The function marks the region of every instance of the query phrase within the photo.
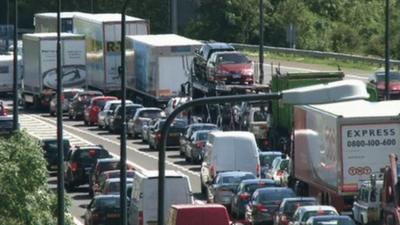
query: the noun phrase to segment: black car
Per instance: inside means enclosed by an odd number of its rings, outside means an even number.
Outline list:
[[[278,210],[281,203],[284,198],[295,197],[295,194],[292,189],[283,187],[267,187],[265,188],[261,188],[256,190],[253,194],[246,208],[245,217],[246,221],[253,224],[266,223],[272,223],[274,219],[275,212]]]
[[[255,190],[259,188],[272,187],[277,187],[281,186],[274,181],[275,180],[269,179],[247,179],[249,180],[244,180],[239,184],[235,194],[232,198],[231,207],[231,212],[234,217],[239,218],[243,218],[245,213],[246,207],[249,202],[252,195],[255,191]]]
[[[72,99],[68,108],[68,113],[69,119],[82,119],[84,114],[85,107],[87,107],[90,102],[90,99],[97,96],[103,96],[103,93],[99,91],[83,91],[85,92],[80,92],[75,95],[73,99]]]
[[[110,119],[109,129],[112,133],[116,133],[121,131],[122,127],[122,106],[120,105],[118,106],[117,106],[112,117]],[[138,108],[143,108],[143,106],[139,104],[128,104],[130,105],[126,105],[126,122],[132,118],[135,114]]]
[[[179,137],[182,135],[186,128],[187,124],[186,120],[179,119],[175,119],[173,123],[170,126],[168,134],[166,140],[166,146],[171,147],[175,147],[179,146]],[[161,138],[161,129],[166,120],[167,119],[163,119],[159,118],[155,125],[150,128],[148,140],[150,150],[151,149],[157,149],[159,145]]]
[[[117,225],[121,224],[120,211],[120,195],[98,195],[93,198],[89,204],[86,211],[84,215],[85,225],[101,225],[105,224],[110,225]],[[129,199],[126,200],[129,201]]]
[[[0,116],[0,136],[7,135],[11,134],[13,129],[13,116],[9,115],[5,116]]]
[[[58,156],[57,139],[55,138],[47,138],[49,139],[45,139],[41,140],[41,144],[44,155],[44,159],[45,158],[47,162],[47,166],[48,170],[50,170],[54,168],[57,168],[58,162]],[[64,156],[67,156],[68,152],[69,152],[71,147],[70,143],[68,139],[63,139]]]
[[[72,191],[76,187],[80,185],[88,183],[89,179],[89,175],[91,170],[93,166],[97,161],[97,159],[106,158],[113,158],[110,154],[105,148],[100,145],[90,145],[88,146],[79,146],[75,149],[68,152],[66,159],[65,174],[64,178],[65,180],[65,186],[67,191]]]

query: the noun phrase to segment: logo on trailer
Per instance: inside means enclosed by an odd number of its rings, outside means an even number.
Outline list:
[[[370,175],[372,173],[372,169],[370,167],[366,166],[367,167],[350,167],[348,170],[348,174],[352,176],[359,175]]]

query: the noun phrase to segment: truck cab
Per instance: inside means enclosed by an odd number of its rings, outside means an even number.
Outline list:
[[[361,224],[365,224],[378,223],[381,215],[381,196],[382,192],[383,180],[376,180],[375,178],[371,178],[371,180],[365,181],[361,184],[358,195],[355,198],[352,209],[353,218],[357,223]]]

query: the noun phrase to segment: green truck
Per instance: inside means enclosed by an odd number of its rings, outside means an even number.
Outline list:
[[[290,139],[292,131],[293,119],[293,106],[277,101],[271,101],[270,112],[272,116],[271,126],[269,130],[269,144],[274,149],[279,149],[289,154],[290,148]],[[342,71],[336,72],[319,72],[297,73],[288,73],[282,74],[278,73],[272,76],[271,83],[270,81],[271,92],[278,92],[289,89],[324,83],[343,80],[345,75]],[[372,88],[368,85],[367,90],[370,95],[370,101],[377,101],[378,97],[376,89]]]

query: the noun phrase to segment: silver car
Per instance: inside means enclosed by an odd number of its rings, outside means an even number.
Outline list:
[[[85,90],[78,88],[73,88],[69,89],[64,89],[63,92],[62,99],[61,97],[62,102],[62,106],[63,112],[68,112],[69,108],[69,103],[74,96],[79,92],[83,92]],[[54,116],[57,110],[56,106],[57,104],[57,95],[54,95],[50,101],[49,112],[51,116]]]
[[[143,122],[145,121],[149,121],[156,118],[160,118],[165,117],[165,114],[162,109],[153,107],[144,107],[146,108],[141,108],[137,110],[133,118],[128,121],[127,130],[128,137],[129,136],[131,136],[135,138],[142,134],[142,125],[147,122]]]
[[[99,129],[108,129],[109,123],[109,118],[113,113],[116,108],[120,105],[121,105],[121,100],[113,100],[107,102],[102,111],[99,112],[98,117],[98,125]],[[133,102],[129,100],[126,100],[126,104],[133,104]]]
[[[232,198],[236,192],[237,188],[241,181],[249,179],[256,179],[256,177],[253,173],[249,172],[239,171],[232,171],[228,172],[220,172],[217,176],[214,184],[209,185],[207,198],[209,202],[218,203],[227,206],[225,207],[230,207],[231,205]]]

